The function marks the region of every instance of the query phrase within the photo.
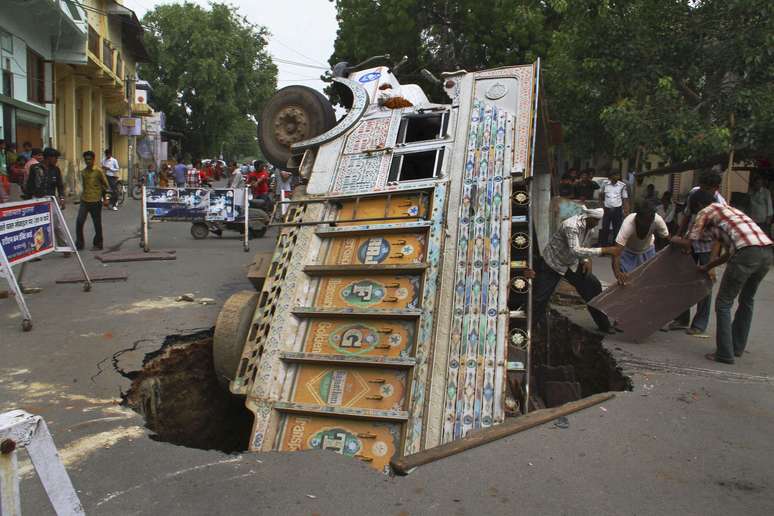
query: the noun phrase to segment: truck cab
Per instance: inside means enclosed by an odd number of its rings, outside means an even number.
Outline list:
[[[550,180],[546,128],[540,95],[539,63],[472,72],[458,71],[441,75],[446,103],[432,103],[418,85],[400,83],[390,67],[335,67],[333,82],[347,112],[337,121],[325,96],[299,85],[281,89],[265,108],[259,129],[262,150],[275,166],[298,173],[305,184],[275,209],[271,224],[280,231],[259,292],[238,292],[226,303],[215,327],[215,371],[255,416],[249,448],[256,451],[326,449],[363,461],[386,473],[392,459],[465,437],[469,432],[499,424],[509,415],[529,410],[531,313],[530,281],[523,272],[531,266],[532,248],[548,237],[548,221]]]

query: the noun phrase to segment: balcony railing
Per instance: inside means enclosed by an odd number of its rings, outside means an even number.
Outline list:
[[[92,54],[98,58],[100,57],[100,51],[99,53],[100,45],[100,36],[94,28],[89,25],[88,30],[88,49]]]
[[[114,67],[113,52],[109,44],[108,40],[103,39],[103,51],[102,60],[105,65],[112,71],[114,71]]]

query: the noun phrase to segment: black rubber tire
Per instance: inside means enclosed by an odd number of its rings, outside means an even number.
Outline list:
[[[134,185],[131,191],[131,197],[135,200],[141,200],[142,196],[142,186],[140,185]]]
[[[289,170],[287,163],[291,155],[290,144],[317,136],[327,131],[336,125],[335,113],[328,99],[320,92],[307,86],[293,85],[280,89],[268,102],[261,113],[258,131],[258,138],[260,147],[267,160],[275,166],[283,170]],[[291,106],[300,109],[306,116],[308,123],[305,132],[293,141],[283,143],[278,140],[275,134],[275,123],[279,114],[282,110]]]
[[[264,226],[262,229],[250,229],[249,237],[252,239],[256,238],[260,238],[264,237],[268,229],[269,228]]]
[[[209,234],[209,228],[206,223],[200,222],[195,222],[191,224],[190,232],[193,238],[198,240],[207,238]]]
[[[254,291],[243,290],[233,294],[226,302],[220,312],[216,322],[213,340],[213,360],[216,377],[221,384],[227,387],[237,372],[245,343],[247,339],[254,313],[258,303],[259,295]]]

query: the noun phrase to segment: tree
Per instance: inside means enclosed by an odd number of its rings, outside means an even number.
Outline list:
[[[435,73],[460,69],[471,71],[508,64],[530,62],[546,51],[550,39],[544,29],[547,22],[545,7],[538,1],[491,0],[335,0],[339,25],[333,53],[329,61],[332,66],[341,60],[354,64],[374,55],[389,53],[395,63],[405,55],[409,58],[409,64],[398,74],[402,80],[421,83],[426,91],[438,93],[434,86],[425,82],[419,73],[423,67]]]
[[[143,23],[146,28],[145,43],[150,55],[150,62],[142,65],[138,73],[153,86],[153,107],[165,112],[168,129],[184,133],[183,150],[195,157],[216,156],[222,148],[227,152],[242,155],[258,153],[255,121],[264,103],[275,92],[277,71],[267,51],[267,28],[248,22],[235,8],[225,4],[212,3],[209,10],[188,2],[182,4],[158,5],[143,17]]]
[[[763,0],[336,0],[339,29],[330,64],[343,60],[356,63],[372,55],[390,53],[396,61],[407,54],[411,65],[399,73],[400,79],[420,82],[427,92],[439,92],[419,78],[418,72],[423,66],[435,72],[463,69],[467,71],[530,62],[542,56],[551,117],[562,122],[568,146],[579,155],[605,154],[615,157],[633,157],[637,154],[657,153],[673,162],[727,154],[732,150],[738,155],[771,155],[774,151],[774,2]]]
[[[751,156],[771,154],[774,92],[774,36],[774,5],[764,0],[636,0],[621,2],[606,0],[587,0],[580,2],[564,2],[560,6],[562,20],[555,33],[548,59],[547,82],[555,114],[561,119],[570,140],[577,150],[606,152],[617,157],[633,156],[638,152],[654,152],[672,161],[695,160],[708,156],[721,156],[731,151]]]

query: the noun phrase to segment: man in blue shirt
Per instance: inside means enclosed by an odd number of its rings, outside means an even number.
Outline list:
[[[176,187],[183,188],[186,186],[187,168],[184,163],[182,158],[178,158],[178,164],[174,167],[173,172]]]

